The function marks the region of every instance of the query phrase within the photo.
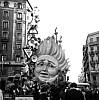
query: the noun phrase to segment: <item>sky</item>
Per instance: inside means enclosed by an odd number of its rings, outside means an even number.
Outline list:
[[[82,48],[83,50],[83,45],[85,45],[87,37],[88,34],[94,32],[99,31],[99,0],[29,0],[29,1],[33,7],[37,6],[39,10],[40,23],[39,21],[38,26],[39,36],[42,38],[46,38],[47,36],[51,36],[54,34],[55,30],[56,26],[57,27],[58,37],[62,36],[62,46],[64,50],[65,48],[65,54],[66,58],[69,58],[70,70],[67,75],[69,75],[69,81],[74,82],[78,82],[78,76],[81,72],[82,63],[83,55]]]

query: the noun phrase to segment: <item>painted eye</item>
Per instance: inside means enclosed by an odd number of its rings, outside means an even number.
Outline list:
[[[38,65],[43,66],[45,64],[42,62]]]
[[[40,62],[36,65],[39,66],[43,66],[45,64],[42,62]]]
[[[54,68],[54,66],[50,63],[48,63],[48,67]]]

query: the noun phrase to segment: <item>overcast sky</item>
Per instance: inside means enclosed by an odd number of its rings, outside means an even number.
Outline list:
[[[65,49],[66,58],[69,58],[70,64],[71,65],[69,74],[70,76],[70,81],[75,82],[79,81],[78,80],[78,75],[79,75],[81,71],[83,54],[82,51],[83,45],[84,45],[88,34],[94,32],[99,31],[99,0],[29,0],[32,6],[32,7],[36,6],[38,7],[40,11],[39,12],[40,21],[38,25],[39,35],[42,37],[40,38],[45,38],[50,35],[51,37],[55,31],[56,26],[57,28],[57,32],[59,33],[59,37],[61,34],[63,38],[62,41],[63,41],[62,43],[63,49]]]

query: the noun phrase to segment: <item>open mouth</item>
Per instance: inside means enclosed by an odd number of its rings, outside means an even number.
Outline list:
[[[48,73],[44,72],[39,73],[43,75],[48,75]]]
[[[41,72],[40,75],[42,77],[48,78],[49,76],[50,75],[46,72]]]

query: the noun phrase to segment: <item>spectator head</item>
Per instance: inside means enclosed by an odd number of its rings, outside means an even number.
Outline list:
[[[72,87],[77,88],[77,84],[73,82],[73,83],[70,84],[70,87],[72,88],[74,88]]]

